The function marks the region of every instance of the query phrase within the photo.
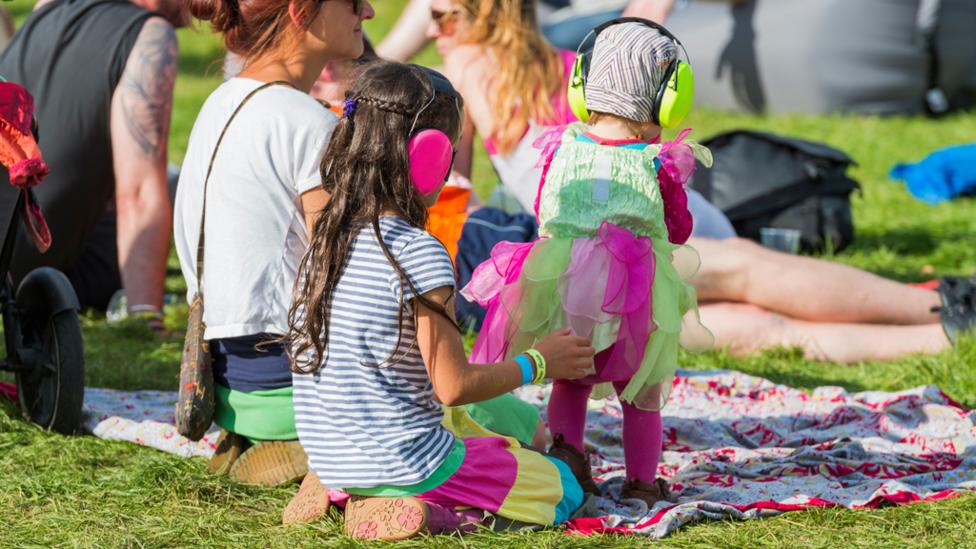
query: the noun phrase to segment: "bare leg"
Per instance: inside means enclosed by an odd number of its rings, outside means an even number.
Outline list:
[[[736,302],[756,305],[792,318],[818,322],[891,324],[902,325],[935,324],[939,322],[938,314],[930,311],[941,303],[936,292],[895,282],[855,268],[824,260],[776,252],[744,239],[721,240],[693,238],[689,243],[701,253],[702,267],[692,280],[697,290],[700,301]]]
[[[939,324],[908,326],[832,323],[823,323],[794,320],[752,305],[725,303],[717,303],[700,306],[702,321],[716,336],[716,347],[727,347],[732,354],[742,355],[777,346],[802,348],[807,359],[845,363],[869,360],[888,360],[915,353],[935,353],[949,348],[950,344]]]

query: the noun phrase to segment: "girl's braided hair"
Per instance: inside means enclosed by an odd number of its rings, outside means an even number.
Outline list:
[[[401,349],[403,317],[409,306],[403,299],[404,288],[411,288],[415,300],[451,320],[445,307],[420,295],[384,241],[379,222],[381,215],[396,215],[417,229],[425,229],[427,222],[427,208],[409,177],[408,139],[415,118],[415,129],[434,128],[442,130],[456,142],[461,132],[460,97],[435,92],[429,76],[420,67],[385,61],[375,61],[368,65],[346,96],[355,106],[350,115],[342,118],[336,126],[321,162],[322,188],[331,196],[328,203],[315,222],[309,247],[301,262],[294,300],[289,312],[289,351],[293,372],[310,373],[319,369],[324,361],[329,340],[329,325],[333,293],[347,265],[354,242],[363,229],[371,228],[383,252],[399,277],[400,286],[399,333],[391,358]],[[433,102],[423,109],[433,95]]]

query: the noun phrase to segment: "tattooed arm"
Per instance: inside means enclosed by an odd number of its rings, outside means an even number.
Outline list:
[[[167,185],[167,148],[174,83],[177,71],[177,43],[174,28],[161,18],[152,17],[145,23],[129,56],[121,79],[112,97],[110,125],[116,183],[117,233],[118,257],[123,286],[130,306],[138,304],[161,307],[172,220],[172,214]]]

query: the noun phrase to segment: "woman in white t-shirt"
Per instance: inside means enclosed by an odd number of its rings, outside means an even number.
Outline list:
[[[209,469],[244,482],[274,485],[296,480],[307,472],[306,458],[297,440],[293,415],[290,364],[279,337],[287,332],[287,314],[298,263],[308,243],[308,224],[330,198],[320,186],[319,160],[338,118],[307,94],[327,62],[355,58],[363,52],[362,21],[375,15],[369,0],[253,0],[243,4],[233,0],[191,0],[190,12],[222,34],[227,49],[243,59],[243,71],[217,88],[204,103],[191,133],[176,197],[174,231],[181,268],[187,284],[189,301],[198,293],[197,249],[204,242],[202,289],[207,340],[213,356],[216,400],[215,421],[224,431]],[[206,216],[202,218],[205,192]]]

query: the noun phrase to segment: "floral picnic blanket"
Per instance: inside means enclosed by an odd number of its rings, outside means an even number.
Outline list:
[[[621,414],[617,401],[592,401],[587,420],[586,444],[593,449],[592,466],[603,496],[589,499],[568,526],[577,532],[618,532],[663,537],[685,525],[702,520],[759,518],[812,507],[841,506],[853,509],[947,498],[976,487],[976,414],[961,407],[936,387],[927,386],[898,392],[849,392],[837,387],[819,387],[810,394],[736,371],[679,371],[664,415],[664,451],[658,473],[669,481],[678,503],[660,503],[650,510],[642,501],[619,499],[625,469],[620,438]],[[87,389],[85,409],[89,414],[85,429],[102,438],[127,440],[183,456],[207,456],[212,453],[215,433],[194,444],[176,434],[172,415],[175,392]],[[518,389],[519,396],[544,410],[549,387],[528,386]]]
[[[592,459],[593,472],[601,486],[603,497],[590,498],[569,526],[580,532],[618,532],[663,537],[685,525],[702,520],[758,518],[811,507],[841,506],[853,509],[947,498],[976,487],[976,414],[961,407],[936,387],[922,387],[893,393],[872,391],[851,394],[838,387],[821,387],[809,393],[734,371],[682,371],[678,373],[670,399],[663,412],[664,451],[658,473],[668,480],[678,503],[660,502],[651,510],[641,501],[619,499],[625,472],[620,438],[621,412],[617,401],[592,402],[587,418],[586,444],[595,450]],[[550,389],[541,387],[519,388],[521,398],[542,406]]]
[[[174,413],[177,396],[176,391],[129,391],[95,388],[85,388],[83,430],[100,438],[132,442],[184,457],[210,457],[215,450],[219,429],[214,425],[200,441],[193,442],[180,435],[176,430]]]

